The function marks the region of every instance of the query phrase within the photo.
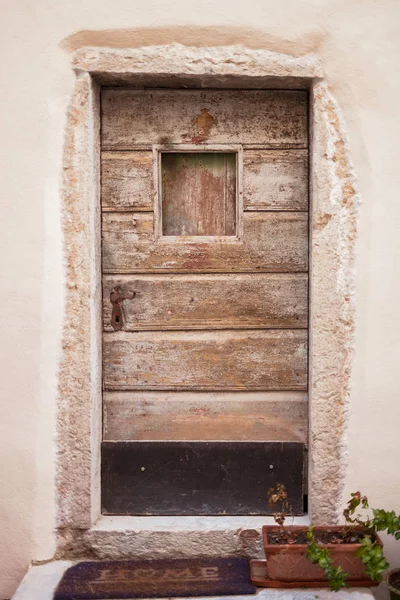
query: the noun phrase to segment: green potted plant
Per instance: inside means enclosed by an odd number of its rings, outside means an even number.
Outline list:
[[[273,580],[289,584],[298,583],[299,587],[328,580],[329,588],[335,591],[347,586],[376,585],[382,580],[384,572],[389,566],[383,554],[383,548],[378,532],[385,531],[400,540],[400,518],[393,511],[389,512],[382,509],[372,509],[372,517],[365,513],[369,508],[368,499],[359,492],[352,494],[343,513],[346,521],[345,526],[284,526],[286,518],[291,512],[285,487],[279,483],[269,494],[269,502],[272,508],[279,509],[273,514],[277,525],[263,527],[264,546],[268,567],[268,577]],[[389,584],[395,587],[397,583],[395,571]],[[355,513],[361,507],[362,514]]]

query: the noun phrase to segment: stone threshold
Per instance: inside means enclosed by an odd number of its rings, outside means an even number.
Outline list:
[[[190,531],[231,530],[246,529],[259,530],[265,525],[276,525],[273,516],[154,516],[108,516],[102,515],[96,522],[90,531],[127,531],[136,532],[145,530],[154,532],[159,531]],[[286,524],[291,525],[309,525],[310,521],[308,515],[288,518]]]
[[[57,559],[82,559],[86,556],[97,559],[135,559],[167,558],[171,556],[179,558],[232,556],[242,556],[248,558],[264,558],[261,527],[267,524],[275,524],[272,516],[216,516],[212,517],[196,516],[183,517],[179,516],[136,517],[130,516],[101,516],[89,530],[59,529]],[[305,516],[288,519],[288,524],[309,525],[309,517]]]
[[[337,592],[332,592],[326,589],[284,589],[280,590],[268,589],[260,589],[256,595],[228,596],[206,597],[210,600],[330,600],[373,600],[374,598],[370,589],[366,588],[356,588]],[[52,600],[54,592],[65,570],[75,563],[71,561],[55,561],[43,565],[31,567],[11,600]],[[195,600],[202,600],[198,596]],[[120,600],[116,598],[112,600]]]

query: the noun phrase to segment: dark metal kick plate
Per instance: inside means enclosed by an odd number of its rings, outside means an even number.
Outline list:
[[[304,445],[300,443],[283,442],[102,442],[102,514],[127,515],[266,515],[272,513],[268,503],[268,490],[278,483],[284,483],[294,516],[303,514]]]

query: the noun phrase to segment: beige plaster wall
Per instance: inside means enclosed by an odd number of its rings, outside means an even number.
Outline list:
[[[357,329],[347,446],[346,492],[360,488],[374,503],[400,510],[400,420],[398,375],[400,362],[400,320],[398,316],[400,244],[400,175],[398,141],[400,134],[398,107],[400,103],[400,3],[396,0],[249,0],[245,2],[178,0],[168,3],[157,0],[71,0],[67,2],[3,0],[0,5],[2,19],[0,88],[1,156],[1,302],[0,535],[0,598],[9,598],[32,560],[40,561],[53,557],[54,493],[55,404],[63,309],[63,266],[60,215],[60,169],[67,102],[75,81],[68,52],[86,45],[124,47],[178,42],[189,45],[239,44],[297,55],[314,52],[321,60],[330,89],[341,108],[348,128],[351,155],[357,175],[362,199],[356,269],[357,283]],[[400,565],[400,553],[391,546],[392,562]]]

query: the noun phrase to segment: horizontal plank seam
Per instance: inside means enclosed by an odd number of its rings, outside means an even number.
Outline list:
[[[133,214],[137,212],[144,213],[154,213],[153,209],[128,208],[124,209],[116,209],[113,207],[102,207],[102,211],[109,213],[125,213],[123,214],[131,213]],[[309,214],[309,210],[283,209],[263,209],[262,211],[252,208],[248,208],[244,207],[244,212],[252,212],[257,213],[257,212],[284,213],[296,213]],[[196,235],[188,236],[159,236],[162,237],[193,237],[191,238],[200,237],[236,237],[234,236],[194,236]]]
[[[249,208],[245,206],[243,210],[246,212],[252,213],[256,213],[261,212],[265,213],[269,212],[274,213],[300,213],[309,214],[309,210],[286,209],[270,209],[262,208],[262,210],[251,207],[253,206],[248,204]],[[263,205],[258,205],[261,206]]]
[[[292,439],[270,440],[266,439],[264,440],[244,439],[246,440],[232,438],[220,439],[205,439],[201,438],[197,439],[177,440],[150,439],[144,438],[139,440],[120,437],[122,438],[102,439],[102,443],[118,443],[122,442],[127,443],[135,443],[139,444],[144,443],[186,443],[190,444],[195,443],[207,443],[211,444],[220,443],[269,443],[267,442],[276,443],[297,443],[301,444],[306,448],[308,448],[306,441],[299,442],[297,437]]]
[[[161,93],[169,91],[179,93],[193,92],[197,91],[201,93],[210,91],[215,92],[240,92],[244,91],[249,92],[261,92],[270,93],[274,92],[285,93],[303,94],[308,96],[309,92],[308,88],[260,88],[254,88],[238,87],[234,88],[224,87],[213,88],[208,86],[204,88],[202,87],[185,88],[173,87],[153,87],[149,86],[137,87],[133,85],[127,85],[122,88],[116,85],[102,85],[102,94],[111,91],[122,92],[126,91],[130,93],[135,92],[159,92]],[[314,79],[311,77],[302,77],[302,79]]]
[[[153,387],[137,386],[133,385],[119,386],[116,385],[111,387],[110,385],[104,384],[103,391],[108,392],[130,391],[135,392],[173,392],[177,391],[192,392],[252,392],[256,391],[259,392],[305,392],[308,390],[308,386],[304,385],[304,386],[285,388],[245,387],[183,387],[177,385],[168,387]]]
[[[273,271],[269,272],[265,271],[261,272],[257,271],[238,271],[236,272],[229,271],[225,272],[221,272],[220,275],[224,276],[237,275],[242,275],[250,277],[255,274],[262,275],[282,276],[289,275],[302,275],[300,274],[308,275],[308,271],[297,271],[279,272]],[[208,272],[202,273],[198,271],[194,271],[193,274],[190,270],[190,272],[180,273],[160,273],[156,272],[148,273],[144,273],[142,274],[151,277],[155,276],[162,277],[169,277],[173,278],[177,275],[181,275],[187,277],[190,275],[197,277],[201,277],[204,275],[211,276],[220,274],[216,272]],[[112,272],[108,272],[106,276],[114,274]],[[137,271],[132,273],[133,275],[137,275]],[[125,274],[128,278],[129,273]],[[117,275],[121,274],[116,272],[115,274]]]
[[[293,270],[289,271],[264,271],[260,270],[252,271],[226,271],[215,270],[211,271],[199,271],[194,269],[185,271],[183,270],[164,269],[152,270],[138,270],[134,271],[128,270],[119,270],[119,271],[103,269],[103,275],[112,275],[117,277],[120,275],[130,275],[134,276],[139,275],[144,275],[148,276],[153,275],[186,275],[190,274],[197,275],[240,275],[244,274],[246,275],[269,274],[273,275],[278,274],[308,274],[309,270],[301,270],[297,271]]]
[[[252,391],[248,392],[244,391],[225,392],[229,398],[199,398],[195,398],[188,400],[179,399],[179,397],[167,398],[151,398],[151,402],[163,404],[164,403],[170,404],[175,403],[180,403],[187,404],[191,402],[208,403],[214,404],[219,402],[228,404],[252,403],[262,404],[265,403],[297,403],[308,404],[308,399],[303,397],[305,393],[301,390],[296,390],[289,393],[294,394],[298,394],[299,398],[288,398],[286,390],[275,392],[269,390],[264,392],[267,396],[274,393],[274,397],[270,399],[268,397],[254,400]],[[106,399],[107,402],[126,402],[128,400],[113,396],[117,395],[124,394],[128,396],[136,395],[135,391],[131,392],[128,388],[117,392],[112,391],[107,393],[108,395]],[[128,402],[133,404],[143,402],[142,398],[133,398]],[[281,393],[283,397],[280,400],[275,397],[275,393]],[[232,394],[236,394],[241,397],[237,399],[232,399]],[[204,396],[204,392],[194,392],[196,394]],[[185,396],[189,392],[180,392]],[[243,395],[247,395],[249,398],[243,398]]]
[[[201,403],[214,404],[215,402],[228,404],[235,403],[239,404],[242,403],[246,404],[255,403],[269,405],[274,403],[279,404],[298,404],[306,406],[308,405],[308,399],[290,399],[284,398],[280,400],[270,400],[267,398],[263,400],[259,400],[255,401],[250,398],[245,400],[241,399],[236,400],[228,399],[224,400],[218,399],[219,400],[210,399],[206,401],[198,398],[197,402]],[[139,405],[144,401],[140,398],[125,399],[115,398],[108,396],[105,400],[105,404],[110,404],[127,403],[130,405]],[[175,403],[190,403],[183,400],[175,399],[168,399],[162,398],[158,400],[152,398],[151,401],[154,404],[167,405]],[[125,389],[120,391],[110,390],[112,391],[105,391],[106,395],[119,394],[124,394],[131,395],[137,392]],[[236,393],[240,394],[247,393],[251,396],[252,392],[226,392],[231,394]],[[303,390],[298,390],[290,393],[296,393],[303,394]],[[304,416],[304,421],[307,422],[307,416]],[[200,392],[192,391],[193,395]],[[156,393],[161,393],[158,389]],[[282,393],[287,393],[284,389]],[[193,401],[197,401],[194,397]],[[301,421],[300,417],[297,418]]]
[[[250,150],[307,150],[310,148],[302,144],[300,145],[295,144],[291,145],[282,145],[278,144],[274,145],[252,144],[242,144],[243,150],[249,149]],[[131,145],[125,144],[120,146],[118,145],[111,146],[107,145],[101,145],[101,152],[123,152],[146,151],[150,151],[153,149],[153,145],[143,145],[145,144]],[[170,146],[185,144],[181,142],[173,142]],[[204,145],[204,151],[207,151],[207,145]],[[201,149],[200,149],[195,152],[201,152]],[[168,147],[164,150],[167,151]]]
[[[233,440],[233,443],[254,444],[260,444],[271,443],[278,444],[283,442],[275,441],[268,442],[268,440]],[[179,445],[188,443],[191,444],[191,440],[149,440],[152,442],[160,444],[175,444]],[[204,443],[210,444],[219,443],[225,443],[225,440],[204,440],[203,444]],[[284,440],[283,443],[296,444],[304,446],[304,442],[294,441],[293,442]],[[137,445],[141,444],[145,440],[126,440],[130,443],[137,444]],[[115,440],[103,440],[101,444],[106,444],[115,443]]]
[[[267,389],[258,387],[238,388],[221,388],[212,387],[208,388],[186,387],[158,387],[160,388],[152,387],[135,387],[137,386],[114,387],[104,386],[102,390],[106,392],[121,391],[163,392],[172,391],[203,392],[210,391],[219,392],[224,391],[229,392],[240,391],[244,392],[245,391],[252,392],[250,391],[273,392],[283,391],[285,392],[308,391],[308,387],[286,388],[269,388]]]
[[[270,327],[264,326],[240,328],[231,327],[227,328],[217,328],[209,327],[193,328],[193,327],[186,329],[182,327],[176,328],[170,328],[163,326],[158,327],[144,328],[133,328],[133,327],[122,329],[126,333],[150,333],[171,332],[175,333],[184,332],[192,332],[194,333],[206,331],[211,332],[225,332],[230,331],[234,332],[241,331],[262,331],[266,330],[271,331],[278,330],[291,331],[289,330],[300,331],[305,331],[309,328],[291,326],[285,327]],[[115,333],[111,326],[108,328],[103,328],[102,333]]]
[[[168,332],[170,331],[175,333],[184,332],[193,332],[195,333],[205,331],[232,332],[243,331],[288,331],[292,330],[299,331],[308,331],[308,327],[297,327],[293,326],[285,327],[277,327],[260,326],[256,327],[226,327],[215,329],[211,327],[193,328],[194,327],[186,328],[181,327],[174,329],[169,329],[165,327],[159,328],[155,327],[150,329],[124,329],[123,331],[127,333],[146,332],[146,333],[157,332]],[[115,334],[115,331],[103,328],[103,333],[110,333]]]
[[[176,333],[182,332],[183,333],[200,333],[206,331],[211,333],[214,332],[225,332],[230,331],[234,332],[247,331],[263,331],[264,329],[251,328],[245,329],[235,329],[233,328],[229,330],[225,329],[209,329],[211,328],[203,329],[173,329],[163,328],[159,328],[145,329],[135,329],[131,328],[122,330],[126,333],[138,334],[139,333],[161,333],[165,332]],[[303,331],[299,328],[287,327],[289,328],[279,328],[289,331],[291,330],[296,331]],[[111,327],[108,329],[103,329],[102,333],[106,334],[110,333],[114,333]],[[267,331],[273,331],[276,329],[272,328]]]
[[[135,207],[134,211],[131,207],[123,208],[119,208],[117,211],[114,207],[106,206],[102,205],[101,209],[103,212],[128,213],[132,213],[136,212],[145,213],[154,213],[154,209],[146,208],[140,208],[140,206],[136,207]]]

